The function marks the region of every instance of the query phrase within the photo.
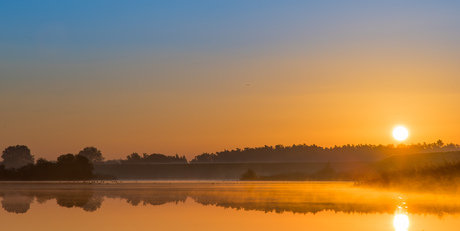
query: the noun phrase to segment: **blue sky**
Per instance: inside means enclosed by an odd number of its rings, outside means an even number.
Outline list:
[[[343,40],[374,40],[379,36],[390,37],[395,34],[406,39],[428,37],[449,42],[458,37],[457,22],[458,3],[446,1],[387,1],[383,2],[355,1],[336,1],[332,2],[314,1],[143,1],[1,1],[0,13],[1,45],[8,52],[3,52],[2,59],[10,59],[15,56],[20,60],[43,58],[70,59],[107,59],[134,53],[193,52],[199,51],[218,52],[235,49],[249,49],[255,46],[264,48],[292,43],[296,46],[311,46],[338,42],[334,39]]]

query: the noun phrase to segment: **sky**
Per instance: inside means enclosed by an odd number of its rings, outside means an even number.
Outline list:
[[[403,124],[410,132],[405,144],[433,142],[441,138],[444,142],[460,143],[460,103],[460,1],[279,1],[263,0],[203,1],[119,1],[115,0],[23,1],[0,1],[0,151],[11,145],[27,145],[35,157],[54,160],[59,155],[78,152],[87,146],[94,146],[101,150],[106,159],[124,158],[134,152],[186,156],[189,160],[200,153],[268,145],[314,144],[327,147],[348,144],[399,144],[392,136],[392,128]]]

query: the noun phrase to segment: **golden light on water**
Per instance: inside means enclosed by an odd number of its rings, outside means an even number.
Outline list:
[[[395,215],[393,223],[396,231],[407,231],[407,230],[409,226],[409,220],[407,215],[403,214],[399,214]]]
[[[401,141],[405,140],[408,136],[409,135],[408,131],[405,127],[401,126],[398,126],[394,128],[393,132],[393,136],[396,140]]]

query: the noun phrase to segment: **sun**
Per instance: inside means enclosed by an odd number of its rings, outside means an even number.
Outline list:
[[[393,132],[393,136],[396,140],[401,141],[405,140],[408,137],[409,133],[407,129],[405,127],[401,126],[398,126],[394,128]]]

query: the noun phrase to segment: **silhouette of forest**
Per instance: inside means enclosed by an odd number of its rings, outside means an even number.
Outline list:
[[[127,155],[126,159],[106,160],[101,151],[94,147],[86,147],[77,154],[67,154],[59,156],[56,161],[50,161],[40,158],[35,162],[35,158],[27,146],[19,145],[7,147],[2,154],[3,161],[0,165],[0,180],[66,180],[111,179],[145,179],[190,180],[199,179],[286,180],[362,180],[364,176],[381,172],[398,166],[412,164],[419,166],[428,163],[436,163],[440,158],[455,159],[460,155],[460,145],[450,143],[446,144],[440,140],[434,143],[389,145],[346,145],[327,148],[314,145],[273,146],[227,150],[211,154],[205,153],[197,156],[188,163],[185,156],[174,155],[170,156],[156,153],[150,154],[145,153],[141,155],[134,153]],[[250,169],[256,175],[247,177],[242,175]],[[416,152],[416,156],[403,161],[400,157],[409,157]]]
[[[152,163],[159,163],[163,164],[170,163],[188,163],[188,162],[185,156],[180,157],[176,154],[175,156],[167,156],[163,154],[159,154],[155,153],[151,154],[150,155],[145,153],[141,156],[137,153],[132,153],[126,157],[126,160],[121,160],[120,163],[136,164],[143,163],[147,164]]]
[[[56,162],[51,162],[44,159],[39,159],[36,164],[31,163],[21,167],[7,169],[4,165],[0,165],[0,180],[32,181],[37,180],[85,180],[93,178],[93,166],[86,157],[80,155],[66,154],[58,157]]]
[[[456,151],[460,150],[460,145],[451,143],[445,144],[440,140],[434,143],[412,144],[408,145],[402,144],[396,145],[373,145],[367,144],[335,146],[331,148],[305,144],[299,145],[285,146],[281,145],[239,149],[229,150],[213,153],[204,153],[191,160],[191,163],[240,163],[255,162],[259,163],[264,162],[343,162],[366,161],[375,161],[395,155],[418,153],[439,152]]]

